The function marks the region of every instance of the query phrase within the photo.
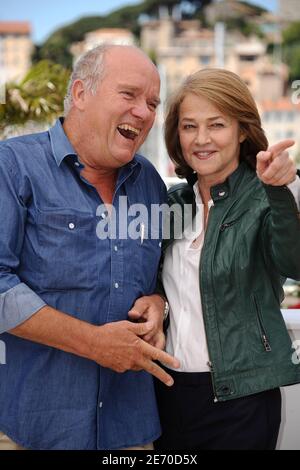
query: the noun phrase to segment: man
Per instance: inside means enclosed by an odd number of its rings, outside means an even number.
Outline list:
[[[165,186],[150,162],[135,154],[152,127],[159,99],[159,76],[153,63],[137,48],[122,46],[101,46],[87,53],[75,66],[65,104],[65,120],[60,120],[47,132],[8,140],[0,145],[0,213],[2,217],[0,237],[0,319],[0,339],[6,346],[6,365],[0,365],[0,448],[55,449],[115,449],[145,446],[149,448],[160,432],[151,374],[171,386],[172,378],[153,361],[159,360],[172,367],[178,367],[178,361],[163,352],[160,311],[164,301],[158,296],[153,296],[157,306],[151,314],[154,320],[143,323],[128,322],[128,312],[138,297],[153,294],[160,255],[160,238],[146,239],[143,232],[139,237],[100,237],[98,227],[101,221],[109,224],[110,217],[116,214],[117,230],[132,223],[132,215],[124,213],[124,207],[140,204],[150,209],[150,204],[165,203]],[[143,340],[152,337],[151,345]]]

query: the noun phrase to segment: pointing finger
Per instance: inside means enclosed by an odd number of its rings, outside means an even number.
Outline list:
[[[289,148],[295,144],[295,141],[291,139],[286,139],[268,148],[268,152],[271,152],[273,157],[274,158],[275,158],[282,152]]]

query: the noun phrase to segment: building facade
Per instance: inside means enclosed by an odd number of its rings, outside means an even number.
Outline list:
[[[226,32],[224,27],[220,29],[221,24],[217,24],[214,30],[202,28],[200,22],[196,20],[184,21],[175,21],[169,17],[164,19],[148,22],[143,25],[141,35],[141,46],[159,65],[165,69],[168,93],[172,93],[187,75],[206,67],[224,67],[238,74],[247,84],[256,100],[267,99],[278,99],[283,95],[288,76],[288,71],[286,66],[280,62],[274,62],[266,53],[267,45],[257,37],[246,38],[239,32]]]
[[[81,55],[99,45],[106,43],[118,45],[135,45],[135,40],[134,36],[129,30],[120,28],[104,28],[97,30],[93,31],[86,34],[83,41],[73,44],[70,49],[73,56],[73,61],[75,62],[79,59]]]
[[[31,55],[33,51],[33,43],[31,39],[31,27],[29,22],[0,22],[0,69],[1,79],[6,82],[11,81],[20,81],[27,73],[31,65]]]
[[[281,19],[283,22],[287,22],[300,21],[300,5],[299,0],[278,0],[279,4],[279,15]]]
[[[298,164],[300,164],[300,103],[295,105],[290,97],[282,97],[281,99],[274,101],[265,100],[258,103],[259,110],[262,118],[262,124],[270,145],[271,145],[285,139],[291,139],[295,140],[295,145],[288,150]]]

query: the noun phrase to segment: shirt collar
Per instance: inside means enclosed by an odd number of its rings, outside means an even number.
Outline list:
[[[63,126],[63,118],[59,118],[55,124],[49,131],[51,146],[54,157],[58,166],[60,166],[61,162],[68,156],[72,156],[77,157],[77,155],[69,140],[64,131]]]
[[[198,179],[194,185],[193,184],[193,189],[195,196],[195,201],[198,208],[199,205],[203,205],[203,203],[200,191],[199,188],[198,181]],[[214,205],[212,200],[211,198],[208,202],[208,206],[209,208]]]
[[[53,127],[49,129],[50,140],[51,144],[52,151],[58,167],[66,157],[70,156],[74,157],[79,164],[82,169],[84,165],[79,161],[78,156],[64,131],[63,126],[64,118],[59,118]],[[131,174],[134,182],[137,179],[140,173],[141,169],[141,165],[135,156],[132,161],[125,165],[119,169],[118,179],[118,183],[122,184]]]

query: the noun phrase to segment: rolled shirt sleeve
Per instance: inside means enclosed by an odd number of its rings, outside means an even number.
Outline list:
[[[0,334],[14,328],[28,319],[47,304],[24,283],[19,283],[14,287],[5,292],[0,295]]]
[[[17,275],[23,243],[27,216],[26,199],[27,198],[25,184],[21,177],[14,159],[14,156],[8,146],[2,143],[0,151],[0,236],[0,334],[17,326],[25,321],[34,314],[41,308],[46,305],[44,301],[27,286]]]

